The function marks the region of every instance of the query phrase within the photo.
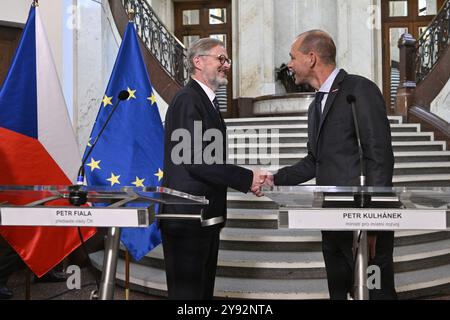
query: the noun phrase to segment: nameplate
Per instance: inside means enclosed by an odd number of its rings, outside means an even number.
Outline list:
[[[287,214],[287,227],[295,229],[337,230],[418,230],[443,230],[447,229],[446,216],[446,210],[441,210],[387,209],[374,209],[369,208],[365,209],[297,209],[280,212],[280,220],[286,220],[282,216]]]
[[[0,225],[5,226],[32,226],[93,227],[148,227],[150,218],[146,208],[103,208],[83,207],[77,208],[55,207],[0,207]]]

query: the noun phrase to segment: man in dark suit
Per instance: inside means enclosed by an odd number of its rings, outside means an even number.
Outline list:
[[[293,43],[290,52],[291,60],[288,66],[295,76],[296,84],[308,84],[317,90],[315,100],[310,106],[308,112],[308,155],[294,165],[280,169],[275,175],[267,177],[267,184],[286,185],[296,185],[307,181],[315,177],[317,185],[328,186],[358,186],[360,173],[359,154],[351,106],[347,100],[348,95],[356,97],[357,116],[364,158],[366,181],[367,186],[392,186],[392,181],[394,160],[391,144],[390,128],[382,94],[376,85],[364,77],[347,74],[344,70],[336,68],[336,47],[331,37],[325,32],[318,30],[313,30],[300,34]],[[351,292],[353,281],[353,275],[352,232],[332,231],[322,231],[322,248],[327,274],[329,292],[331,299],[347,299],[347,294]],[[370,299],[396,299],[394,282],[393,259],[393,232],[371,232],[368,237],[369,249],[369,265],[378,265],[381,270],[381,289],[370,290]]]
[[[167,111],[165,122],[165,141],[163,186],[194,195],[205,196],[209,201],[208,206],[202,209],[196,206],[176,205],[166,205],[161,209],[165,213],[202,213],[204,221],[180,220],[161,220],[160,225],[161,229],[169,299],[211,299],[213,295],[219,245],[219,234],[226,221],[227,188],[232,188],[245,193],[252,189],[258,194],[256,186],[266,178],[258,171],[253,171],[227,163],[226,127],[221,115],[215,92],[219,86],[227,84],[227,73],[231,64],[223,43],[215,39],[205,38],[194,42],[188,51],[188,59],[191,78],[188,84],[176,94]]]

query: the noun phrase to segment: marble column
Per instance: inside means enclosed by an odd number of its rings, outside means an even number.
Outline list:
[[[275,93],[274,48],[274,0],[260,0],[258,1],[233,1],[236,22],[234,27],[238,29],[234,34],[233,48],[235,48],[234,53],[234,60],[236,63],[233,67],[235,78],[235,83],[234,98],[239,97],[255,97],[263,95]]]
[[[77,23],[75,33],[74,51],[75,71],[74,110],[76,110],[76,117],[75,121],[80,151],[83,153],[88,142],[90,133],[97,114],[105,87],[105,83],[102,71],[102,57],[104,54],[102,46],[102,4],[97,2],[88,0],[77,0],[76,7]]]
[[[336,39],[338,65],[351,73],[356,73],[372,80],[378,84],[381,89],[381,70],[382,59],[381,54],[381,29],[379,22],[381,15],[380,7],[375,3],[379,1],[367,0],[354,1],[348,0],[337,0],[337,15],[339,18],[339,22],[337,26],[337,35]]]

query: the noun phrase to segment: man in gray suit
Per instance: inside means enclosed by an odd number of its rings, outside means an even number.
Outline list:
[[[357,141],[351,106],[347,100],[349,96],[355,99],[363,152],[367,186],[392,186],[392,180],[394,159],[392,150],[390,129],[383,97],[379,89],[372,81],[360,76],[347,74],[344,70],[336,68],[336,48],[331,36],[320,30],[312,30],[301,34],[293,42],[290,53],[291,60],[288,66],[295,76],[296,84],[308,84],[317,90],[315,100],[310,106],[308,112],[308,155],[294,165],[280,169],[275,175],[267,178],[266,183],[270,185],[296,185],[307,181],[315,177],[317,185],[328,186],[359,186],[360,161]],[[334,231],[322,231],[322,248],[327,274],[329,292],[331,299],[346,299],[352,288],[353,276],[352,232]],[[378,265],[381,270],[381,289],[370,290],[370,299],[396,299],[394,282],[393,259],[393,232],[371,232],[368,237],[370,265]]]

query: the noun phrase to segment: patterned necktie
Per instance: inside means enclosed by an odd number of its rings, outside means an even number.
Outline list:
[[[220,114],[220,107],[219,103],[217,99],[217,97],[215,97],[213,101],[214,106],[217,112]]]
[[[315,102],[314,100],[315,106],[315,111],[316,129],[316,133],[318,132],[321,119],[322,115],[322,103],[321,103],[325,93],[323,92],[318,91],[315,95]]]

